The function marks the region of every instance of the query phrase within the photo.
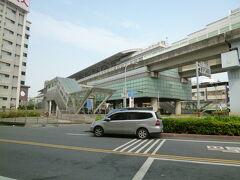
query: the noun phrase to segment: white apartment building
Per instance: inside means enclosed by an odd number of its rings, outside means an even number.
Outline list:
[[[27,15],[29,11],[29,0],[0,0],[0,108],[12,109],[18,107],[21,98],[27,95],[25,83],[28,51],[30,32],[30,27],[31,23],[27,19]]]
[[[207,110],[214,110],[225,109],[229,107],[229,100],[230,102],[229,95],[229,87],[228,82],[216,82],[212,83],[202,83],[200,84],[199,93],[199,97],[200,101],[204,102],[205,101],[212,101],[212,102],[207,108]],[[192,88],[192,100],[196,101],[197,99],[197,89],[196,85],[193,85]]]

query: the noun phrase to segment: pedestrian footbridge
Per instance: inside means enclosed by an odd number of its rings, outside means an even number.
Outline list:
[[[95,114],[112,95],[115,91],[115,90],[93,87],[94,86],[79,85],[74,79],[57,77],[52,80],[45,82],[44,95],[44,101],[46,109],[45,110],[51,114],[66,113],[78,113],[83,112],[83,109],[86,108]]]

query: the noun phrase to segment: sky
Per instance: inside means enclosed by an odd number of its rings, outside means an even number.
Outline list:
[[[29,96],[33,97],[37,95],[37,91],[44,87],[44,81],[52,79],[57,76],[62,77],[66,77],[75,73],[108,57],[123,50],[135,48],[145,48],[160,41],[165,40],[170,44],[174,42],[182,39],[191,33],[201,29],[210,23],[228,15],[229,11],[240,7],[239,0],[175,0],[72,0],[31,0],[30,11],[27,18],[32,22],[28,61],[26,85],[32,86],[29,91]],[[213,76],[214,80],[226,81],[227,77],[226,73]]]

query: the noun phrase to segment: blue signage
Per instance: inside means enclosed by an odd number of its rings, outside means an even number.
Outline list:
[[[134,97],[134,90],[132,89],[130,90],[129,91],[129,97],[132,98]]]
[[[87,99],[87,104],[86,105],[88,109],[91,109],[92,107],[92,103],[91,99]]]

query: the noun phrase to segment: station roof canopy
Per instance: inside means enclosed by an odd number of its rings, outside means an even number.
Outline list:
[[[140,50],[141,49],[129,49],[131,50],[122,51],[111,56],[93,65],[78,72],[68,77],[69,78],[73,78],[77,80],[78,80],[85,77],[99,72],[112,67],[115,66],[121,62],[119,61],[125,57],[129,56]]]

